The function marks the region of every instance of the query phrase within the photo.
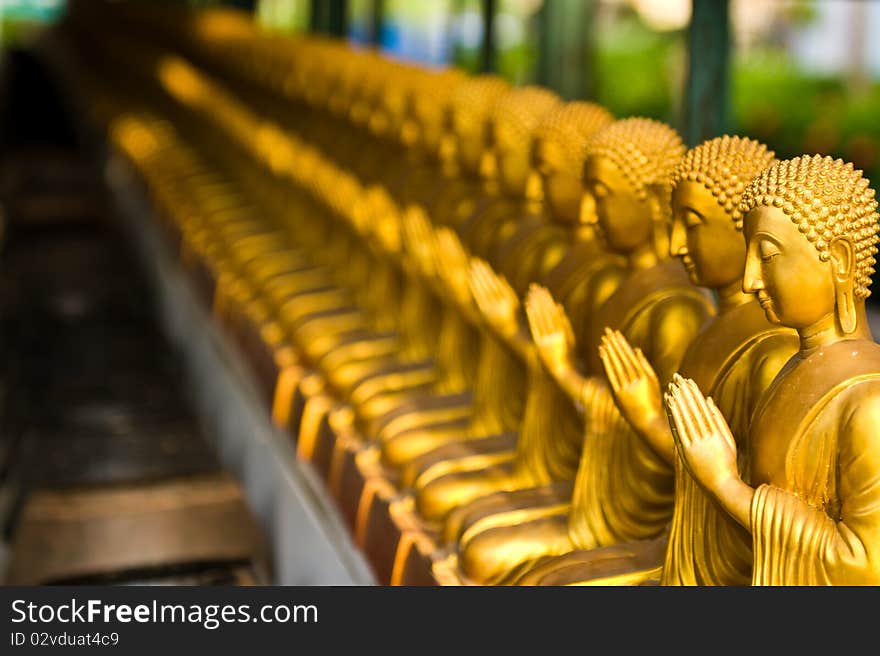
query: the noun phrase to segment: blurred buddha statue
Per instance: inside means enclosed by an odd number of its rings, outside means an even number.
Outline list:
[[[794,331],[769,323],[757,299],[741,290],[746,256],[739,205],[744,188],[773,161],[773,153],[754,140],[723,136],[703,143],[687,152],[673,174],[671,254],[681,259],[693,283],[716,291],[720,313],[708,322],[687,349],[680,370],[712,394],[733,429],[741,456],[738,465],[743,476],[748,476],[746,440],[752,413],[761,395],[786,361],[797,351],[798,341]],[[600,351],[609,384],[622,415],[648,445],[675,465],[675,505],[661,581],[668,584],[729,585],[748,583],[751,573],[751,552],[747,534],[709,499],[682,466],[674,450],[672,433],[663,407],[658,377],[640,349],[633,349],[619,331],[604,336]],[[544,562],[518,581],[524,584],[558,584],[625,581],[629,583],[655,576],[665,553],[662,544],[625,543],[611,549],[581,550]]]
[[[533,165],[539,176],[543,211],[526,215],[512,235],[497,245],[493,258],[496,270],[504,276],[519,295],[524,295],[530,283],[538,281],[548,287],[563,303],[577,325],[581,325],[583,316],[594,309],[583,297],[592,273],[607,267],[610,257],[622,265],[622,259],[609,253],[596,234],[594,228],[592,197],[585,193],[581,177],[587,141],[598,131],[615,120],[608,111],[594,103],[575,101],[562,104],[548,113],[535,130],[532,151]],[[594,298],[594,305],[600,304],[608,295],[600,292],[599,299]]]
[[[512,235],[518,225],[527,214],[540,212],[542,207],[541,180],[535,168],[532,151],[534,133],[540,123],[562,101],[555,94],[541,87],[528,86],[510,90],[501,96],[495,104],[489,119],[486,150],[482,153],[481,172],[486,181],[493,200],[479,208],[458,228],[462,238],[471,253],[492,263],[494,247]]]
[[[554,220],[569,227],[569,244],[574,243],[576,247],[551,273],[550,285],[575,306],[572,311],[581,312],[580,305],[598,307],[611,292],[622,271],[621,263],[604,253],[590,228],[582,224],[580,214],[583,205],[577,197],[581,180],[563,163],[577,161],[587,140],[602,124],[607,112],[589,103],[570,103],[564,111],[553,112],[550,123],[539,142],[541,148],[537,158],[542,165],[541,180],[552,196]],[[534,359],[531,343],[523,329],[519,302],[514,293],[485,266],[477,265],[467,274],[471,279],[480,319],[496,324],[487,336],[487,340],[500,340],[508,352],[517,356],[525,363]],[[386,433],[384,451],[387,462],[398,467],[414,465],[421,480],[425,481],[425,469],[440,466],[447,473],[465,464],[448,462],[453,453],[460,453],[459,447],[436,451],[432,449],[446,441],[458,442],[463,434],[448,429],[442,437],[435,432],[431,440],[423,433],[411,432],[406,435],[390,436]],[[553,415],[553,404],[544,395],[542,402],[535,398],[533,414]],[[458,269],[454,267],[438,271],[440,276],[457,275]],[[464,447],[470,463],[478,462],[470,456],[474,444]],[[556,387],[552,380],[543,380],[542,384]],[[563,394],[562,405],[572,406]],[[584,291],[592,279],[595,285],[588,291]],[[480,384],[492,384],[487,375]],[[469,431],[463,435],[480,436]],[[413,458],[420,458],[426,456],[417,464]]]
[[[607,328],[620,330],[642,350],[664,381],[675,372],[688,345],[714,311],[710,299],[690,283],[681,263],[667,260],[669,251],[667,238],[670,176],[685,150],[679,137],[669,126],[646,119],[625,119],[599,131],[589,142],[583,171],[586,187],[595,200],[597,224],[609,248],[626,258],[630,274],[591,319],[586,343],[594,345],[587,353],[587,377],[580,373],[572,349],[573,334],[567,326],[545,338],[544,331],[550,325],[558,326],[547,306],[556,307],[556,317],[565,315],[539,288],[531,292],[527,307],[538,350],[545,367],[575,402],[582,405],[585,418],[578,472],[571,505],[559,498],[555,503],[530,506],[512,495],[506,508],[502,495],[478,500],[453,512],[446,524],[445,539],[459,542],[459,566],[464,578],[481,583],[509,582],[542,558],[565,553],[581,545],[590,547],[660,534],[672,513],[672,467],[663,457],[642,441],[617,411],[601,369],[597,348]],[[547,448],[560,448],[555,436],[546,435]]]
[[[485,355],[477,369],[473,413],[468,423],[451,422],[451,408],[440,406],[438,398],[395,418],[379,430],[383,464],[402,473],[401,485],[426,484],[431,477],[512,460],[517,434],[505,432],[518,429],[528,435],[546,434],[557,421],[575,444],[579,440],[579,418],[570,400],[541,369],[526,331],[520,304],[514,292],[483,263],[463,272],[472,284],[461,293],[451,294],[455,299],[467,298],[466,307],[458,303],[457,318],[475,322],[484,335],[479,352]],[[510,239],[523,264],[533,254],[540,259],[547,243],[558,248],[553,258],[542,258],[542,264],[555,263],[548,274],[548,284],[572,305],[579,316],[604,302],[622,276],[623,261],[606,253],[581,213],[589,205],[581,202],[582,189],[579,172],[584,146],[590,136],[612,119],[605,110],[590,103],[579,102],[566,104],[549,113],[532,155],[539,169],[540,182],[552,199],[551,211],[540,223],[529,225]],[[511,404],[511,383],[523,375],[511,376],[512,357],[517,361],[516,370],[528,373],[529,387],[525,424],[497,421],[497,416],[516,417],[518,413],[499,413],[500,407],[521,408],[521,403]],[[576,445],[556,456],[569,464],[549,465],[549,475],[541,465],[534,466],[540,481],[573,477],[579,449]],[[437,269],[439,287],[460,288],[461,267],[448,264]],[[545,227],[555,230],[552,242],[540,233]],[[431,523],[439,518],[432,513],[425,518]],[[435,423],[440,418],[447,419],[441,426]],[[404,506],[412,511],[411,499]],[[429,417],[436,425],[428,426]]]
[[[487,195],[487,181],[483,164],[488,141],[489,118],[498,99],[511,88],[502,78],[492,75],[480,75],[468,78],[454,89],[449,100],[449,105],[444,117],[444,131],[439,147],[441,170],[445,184],[430,204],[426,208],[435,224],[456,228],[477,211],[478,207],[489,205],[492,196]]]
[[[406,164],[402,172],[389,181],[389,187],[399,203],[404,204],[415,203],[427,209],[431,208],[448,185],[448,179],[443,170],[445,163],[444,150],[448,134],[448,117],[455,92],[470,80],[458,69],[421,70],[419,75],[414,76],[408,89],[405,115],[400,137],[407,151]]]
[[[743,290],[756,295],[770,322],[797,330],[801,350],[782,368],[757,405],[749,432],[746,476],[742,473],[740,450],[730,426],[714,400],[705,398],[694,381],[676,377],[665,397],[677,447],[688,473],[720,511],[729,515],[751,536],[753,585],[843,585],[880,584],[880,348],[871,338],[865,308],[875,261],[878,226],[877,202],[866,178],[849,163],[815,155],[778,162],[766,170],[746,188],[741,203],[747,247]],[[691,525],[689,531],[704,531],[706,526]]]
[[[568,104],[550,114],[549,122],[536,143],[539,148],[536,158],[541,166],[541,181],[553,203],[549,214],[555,222],[568,228],[568,245],[571,250],[548,275],[547,284],[571,305],[572,312],[582,314],[582,306],[597,308],[612,291],[621,274],[622,262],[604,252],[591,227],[582,221],[580,214],[584,206],[577,193],[583,194],[579,178],[566,163],[582,162],[583,146],[589,138],[604,122],[607,112],[592,104],[579,102]],[[478,302],[475,307],[472,301],[464,311],[472,320],[485,321],[489,318],[496,325],[491,339],[500,339],[510,350],[524,360],[530,358],[531,343],[523,329],[524,324],[518,299],[513,293],[503,293],[506,286],[484,267],[478,266],[465,274],[470,278],[475,274],[473,280]],[[440,266],[437,270],[441,285],[457,290],[460,267]],[[426,451],[422,448],[417,451],[409,450],[405,459],[391,459],[400,467]],[[398,438],[392,448],[402,449],[401,442],[418,439],[416,435]],[[591,291],[586,289],[590,280],[595,283]],[[443,459],[443,455],[438,452],[432,460]],[[456,314],[463,315],[460,305]],[[449,248],[456,248],[448,240]],[[443,280],[447,276],[456,280]],[[474,308],[480,313],[474,316]]]

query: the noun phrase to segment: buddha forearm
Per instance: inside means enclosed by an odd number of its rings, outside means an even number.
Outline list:
[[[527,330],[520,326],[518,330],[507,334],[504,338],[505,343],[513,350],[522,361],[528,364],[533,358],[537,358],[535,346]]]
[[[717,489],[709,491],[724,509],[740,524],[751,533],[751,507],[755,492],[753,488],[748,485],[738,476],[731,476],[718,484]]]
[[[636,431],[655,452],[665,461],[672,467],[677,456],[675,449],[674,440],[669,422],[665,415],[656,414],[648,418],[639,426],[632,426]]]
[[[578,372],[573,366],[569,365],[562,368],[549,371],[564,392],[577,404],[583,404],[586,394],[592,398],[593,391],[591,386],[595,384],[591,377],[585,377]]]

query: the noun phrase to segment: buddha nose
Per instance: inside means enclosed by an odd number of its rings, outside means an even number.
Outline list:
[[[400,137],[403,144],[407,147],[412,147],[417,142],[419,135],[419,127],[415,120],[406,120],[401,129]]]
[[[369,117],[368,127],[373,134],[380,137],[386,135],[390,126],[388,118],[383,112],[376,112]]]
[[[454,135],[450,134],[445,134],[441,139],[439,150],[439,153],[442,161],[446,162],[450,162],[455,159],[457,149]]]
[[[481,177],[485,180],[491,180],[495,178],[497,173],[497,159],[493,150],[485,150],[481,157],[479,171]]]
[[[760,272],[760,267],[755,257],[750,253],[746,259],[742,290],[747,294],[752,294],[764,289],[764,287]]]
[[[527,201],[536,202],[542,202],[544,199],[543,186],[543,182],[542,178],[538,172],[532,169],[527,178],[525,190],[525,197]]]
[[[581,224],[594,226],[594,227],[598,225],[598,217],[595,200],[592,195],[588,193],[584,193],[581,197],[579,216],[579,221]]]
[[[674,219],[670,227],[669,244],[669,252],[671,257],[680,257],[688,253],[686,236],[684,228],[680,221]]]

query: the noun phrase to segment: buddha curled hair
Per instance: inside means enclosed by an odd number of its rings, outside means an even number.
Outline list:
[[[468,83],[468,79],[462,71],[454,68],[433,70],[425,70],[423,75],[419,76],[410,91],[411,95],[411,104],[417,118],[421,120],[428,118],[432,119],[437,115],[442,115],[453,103],[457,92]]]
[[[758,206],[778,207],[798,226],[799,231],[813,244],[823,262],[830,258],[830,245],[836,237],[845,237],[852,241],[855,258],[855,297],[868,298],[878,239],[878,204],[869,182],[852,164],[827,156],[814,155],[795,158],[776,162],[759,175],[744,191],[740,205],[740,212],[744,216]]]
[[[712,192],[718,203],[734,221],[737,229],[742,230],[744,216],[740,208],[741,197],[747,185],[774,161],[774,152],[758,141],[736,136],[723,136],[706,141],[687,151],[673,172],[672,183],[673,188],[683,181],[700,183]]]
[[[582,165],[589,139],[599,130],[611,124],[614,120],[613,114],[597,103],[582,101],[567,102],[553,110],[542,120],[535,133],[536,139],[560,145],[569,163],[576,168]]]
[[[482,127],[490,115],[497,99],[510,88],[507,82],[497,75],[480,75],[468,79],[456,87],[452,95],[450,111],[454,121],[463,124],[471,124],[475,123]]]
[[[545,116],[562,103],[561,99],[553,92],[538,86],[526,86],[519,88],[515,88],[502,95],[494,106],[491,118],[496,124],[503,123],[510,126],[523,138],[529,138]]]
[[[648,188],[653,185],[668,184],[673,170],[684,153],[685,147],[678,133],[671,127],[661,122],[645,118],[630,118],[616,121],[598,132],[586,144],[586,157],[604,157],[612,161],[621,171],[641,200],[648,199]]]

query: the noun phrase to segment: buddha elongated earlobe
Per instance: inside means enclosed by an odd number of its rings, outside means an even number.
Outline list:
[[[854,262],[852,246],[848,240],[842,239],[835,239],[829,248],[834,279],[836,308],[838,321],[844,334],[851,334],[856,330],[857,317],[855,303],[853,266]]]
[[[665,183],[656,183],[649,185],[648,201],[650,208],[652,224],[652,241],[656,254],[662,259],[669,257],[669,248],[671,220],[670,189]]]

